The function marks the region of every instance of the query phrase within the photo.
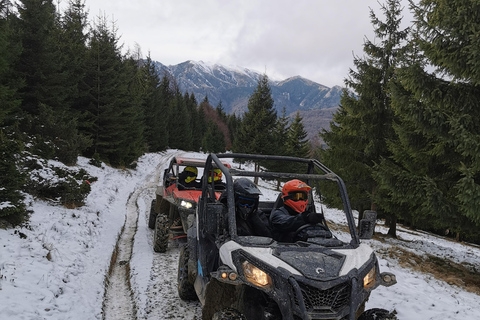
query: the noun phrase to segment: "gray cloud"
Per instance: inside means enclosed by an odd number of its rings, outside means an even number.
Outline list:
[[[168,65],[192,60],[242,66],[261,72],[266,72],[269,77],[283,79],[291,76],[300,75],[328,86],[343,85],[343,80],[348,74],[348,69],[353,67],[353,54],[362,55],[362,46],[366,35],[373,41],[373,27],[370,21],[369,8],[373,9],[378,16],[382,17],[378,0],[235,0],[231,1],[217,0],[141,0],[134,1],[118,0],[86,0],[86,6],[90,13],[90,18],[97,16],[99,12],[116,21],[118,32],[125,47],[133,47],[135,43],[139,44],[144,54],[149,52],[153,59]],[[402,0],[407,8],[407,0]]]

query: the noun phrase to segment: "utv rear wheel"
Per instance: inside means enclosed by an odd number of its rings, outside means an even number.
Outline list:
[[[398,320],[398,319],[394,313],[390,313],[390,312],[384,309],[375,308],[366,311],[357,319],[360,320]]]
[[[192,301],[198,299],[193,285],[189,280],[188,273],[188,269],[189,251],[187,246],[185,244],[180,251],[179,260],[177,278],[177,285],[179,297],[183,300]]]
[[[156,218],[154,236],[154,244],[153,248],[155,252],[165,252],[167,248],[168,244],[169,233],[168,218],[167,216],[162,214],[158,214]]]
[[[238,311],[232,308],[228,308],[218,311],[213,315],[212,320],[246,320],[246,318]]]
[[[156,201],[156,199],[153,199],[151,203],[150,213],[149,215],[148,226],[150,229],[154,229],[155,228],[156,218],[157,215],[155,211]]]

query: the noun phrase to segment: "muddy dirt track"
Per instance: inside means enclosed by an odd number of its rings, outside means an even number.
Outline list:
[[[112,261],[107,283],[107,287],[103,305],[103,320],[158,319],[201,319],[201,305],[197,302],[184,302],[177,295],[177,266],[181,243],[170,241],[167,253],[153,253],[153,231],[148,228],[147,224],[151,201],[154,199],[156,187],[160,182],[161,174],[168,165],[173,154],[169,154],[162,157],[156,168],[152,168],[152,172],[145,180],[143,184],[137,186],[127,201],[127,212],[124,226],[117,242],[117,247],[112,257]]]

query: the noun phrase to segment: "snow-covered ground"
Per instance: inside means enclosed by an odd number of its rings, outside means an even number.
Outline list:
[[[78,167],[87,170],[90,175],[98,177],[98,181],[92,184],[92,190],[83,208],[69,209],[43,201],[29,199],[29,205],[33,213],[27,226],[0,231],[0,320],[81,319],[102,319],[107,274],[112,254],[126,219],[128,201],[135,193],[138,221],[130,264],[131,272],[130,282],[132,287],[137,319],[200,319],[200,306],[197,302],[187,303],[176,297],[176,274],[178,249],[172,246],[166,254],[153,253],[151,244],[153,233],[147,226],[148,210],[159,176],[173,155],[186,153],[178,150],[170,150],[160,154],[146,154],[140,159],[136,170],[119,170],[104,166],[100,168],[89,165],[88,159],[79,158]],[[480,296],[439,280],[428,274],[422,274],[399,266],[396,260],[385,255],[379,255],[381,270],[396,273],[398,283],[391,288],[380,287],[373,292],[366,309],[378,307],[396,311],[400,320],[426,320],[431,319],[480,320]],[[384,242],[373,240],[366,241],[378,251],[386,250],[392,245],[421,254],[428,254],[460,263],[465,262],[474,266],[480,266],[480,248],[473,246],[467,246],[424,233],[398,228],[399,240],[388,239]],[[343,214],[335,209],[324,208],[328,220],[338,223],[343,222]],[[277,193],[261,183],[262,195],[273,200]],[[378,225],[376,232],[386,233],[386,229]],[[187,156],[202,156],[188,153]]]

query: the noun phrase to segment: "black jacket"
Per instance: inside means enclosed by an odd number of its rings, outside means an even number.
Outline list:
[[[273,238],[278,241],[283,242],[293,242],[293,236],[296,230],[302,226],[309,223],[305,219],[306,213],[298,213],[292,209],[284,205],[276,209],[271,212],[270,217],[270,223],[272,227],[273,234]]]
[[[255,236],[272,237],[272,231],[267,217],[263,211],[257,209],[257,210],[251,213],[246,220],[242,219],[239,214],[236,214],[237,235],[242,236]]]

